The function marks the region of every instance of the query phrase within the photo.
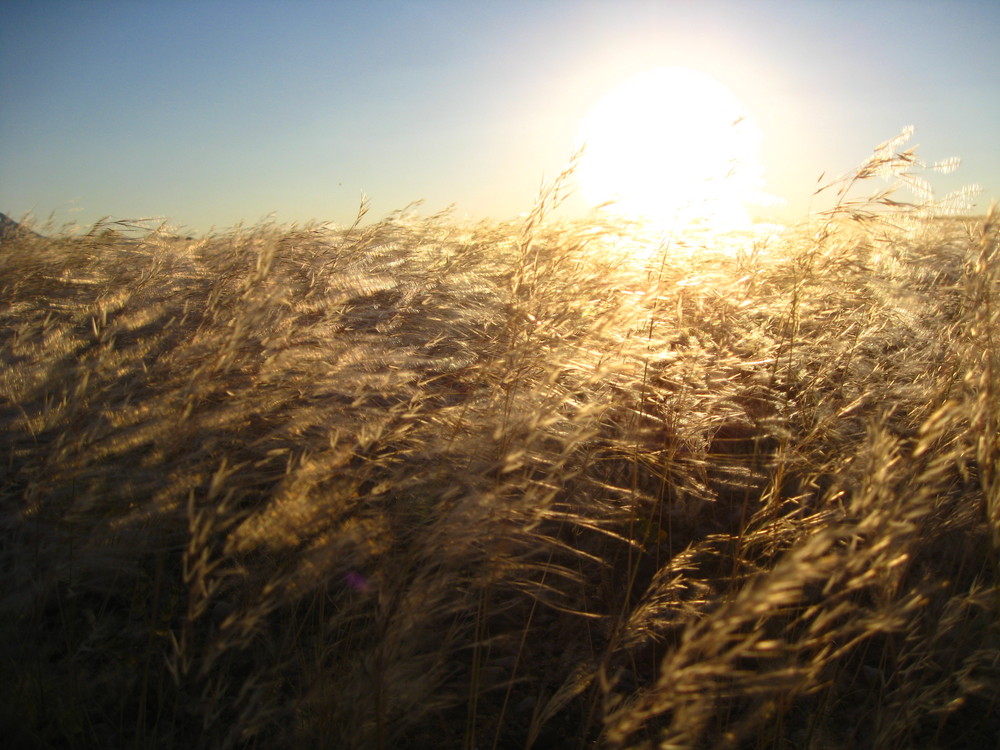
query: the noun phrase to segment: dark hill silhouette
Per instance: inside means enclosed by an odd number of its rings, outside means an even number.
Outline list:
[[[18,222],[4,214],[0,212],[0,242],[22,236],[27,236],[42,237],[37,233],[24,227]]]

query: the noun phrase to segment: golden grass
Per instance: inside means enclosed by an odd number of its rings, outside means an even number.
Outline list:
[[[990,747],[1000,735],[1000,480],[997,220],[914,219],[884,194],[859,204],[845,193],[821,220],[769,238],[675,239],[639,263],[616,227],[546,221],[558,195],[546,191],[522,223],[463,226],[444,215],[420,220],[402,213],[363,228],[256,226],[188,241],[101,225],[84,237],[24,235],[0,244],[0,464],[2,683],[0,723],[15,747],[647,748],[660,747]],[[843,185],[913,165],[893,141]]]

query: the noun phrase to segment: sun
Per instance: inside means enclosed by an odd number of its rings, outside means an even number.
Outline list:
[[[761,133],[737,97],[711,75],[691,69],[670,67],[650,70],[625,80],[597,102],[581,122],[580,137],[584,150],[576,176],[584,199],[592,206],[605,205],[616,214],[667,229],[696,225],[722,231],[750,226],[749,205],[765,202],[760,155]]]

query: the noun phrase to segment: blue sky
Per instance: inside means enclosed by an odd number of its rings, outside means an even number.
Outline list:
[[[455,203],[455,215],[507,219],[529,210],[542,177],[554,175],[574,150],[581,117],[620,80],[654,66],[681,65],[711,73],[741,99],[761,127],[767,190],[786,199],[783,219],[803,216],[819,175],[846,172],[905,125],[915,124],[920,156],[930,162],[959,155],[963,165],[956,174],[931,178],[939,194],[973,183],[984,187],[979,210],[1000,194],[1000,1],[882,2],[783,2],[493,1],[243,2],[6,0],[0,30],[0,210],[19,219],[26,213],[86,224],[106,215],[124,219],[157,216],[197,232],[272,215],[281,222],[351,221],[362,191],[369,195],[374,219],[419,199],[428,214]]]

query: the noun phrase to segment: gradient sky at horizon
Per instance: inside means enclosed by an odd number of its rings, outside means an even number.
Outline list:
[[[557,174],[574,150],[581,117],[615,84],[637,72],[664,65],[682,65],[712,74],[741,99],[762,130],[766,189],[788,201],[776,216],[790,221],[805,216],[819,175],[847,173],[881,143],[912,123],[921,158],[929,163],[958,155],[963,165],[955,174],[929,177],[939,195],[974,183],[984,188],[975,208],[982,212],[1000,193],[1000,3],[995,0],[936,2],[842,1],[695,2],[524,0],[502,2],[373,0],[369,2],[100,1],[6,0],[0,29],[0,211],[19,219],[26,214],[87,225],[107,214],[115,218],[161,217],[194,233],[273,216],[278,222],[352,221],[363,191],[371,200],[370,218],[379,218],[419,199],[426,214],[454,205],[457,217],[510,219],[530,209],[541,179]]]

